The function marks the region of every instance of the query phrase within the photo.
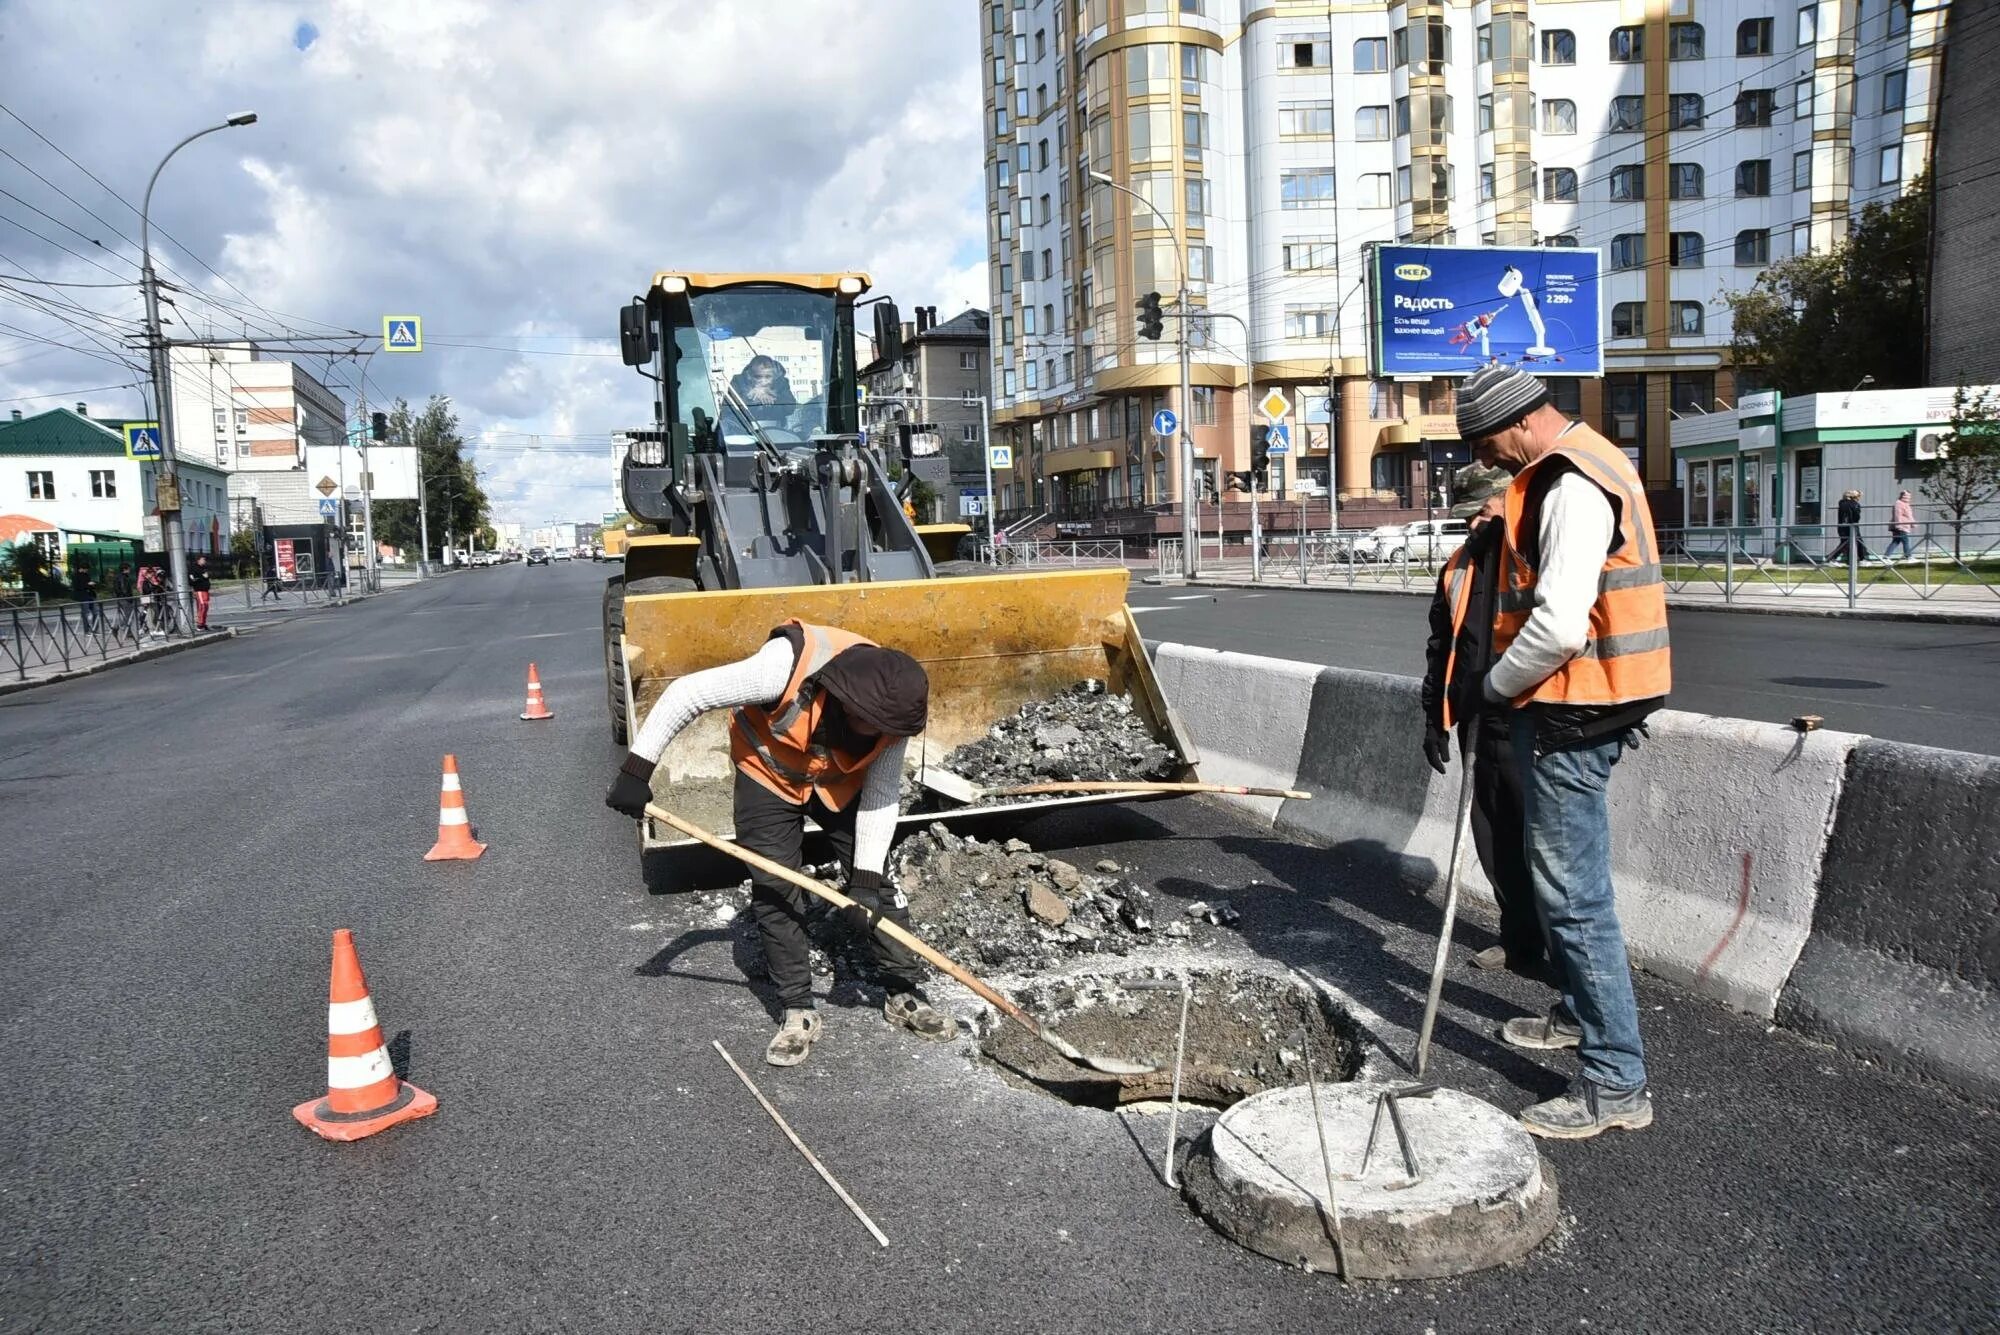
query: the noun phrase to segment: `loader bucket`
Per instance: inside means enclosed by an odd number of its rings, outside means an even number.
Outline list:
[[[978,736],[1029,701],[1047,698],[1086,678],[1104,680],[1111,691],[1130,697],[1140,718],[1193,769],[1194,750],[1160,692],[1135,624],[1124,602],[1129,575],[1120,568],[837,585],[632,595],[625,600],[625,651],[636,721],[680,675],[750,656],[788,617],[836,626],[908,653],[922,663],[930,677],[929,729],[910,755],[936,757]],[[664,756],[654,784],[663,804],[713,831],[730,828],[729,794],[733,778],[725,713],[717,710],[689,727]]]

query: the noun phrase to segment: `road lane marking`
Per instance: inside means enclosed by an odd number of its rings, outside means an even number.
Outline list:
[[[1140,615],[1177,609],[1162,607],[1129,607],[1128,610],[1134,615]]]
[[[1193,594],[1191,595],[1176,595],[1170,597],[1170,601],[1181,602],[1200,600],[1213,600],[1215,596],[1204,594]]]

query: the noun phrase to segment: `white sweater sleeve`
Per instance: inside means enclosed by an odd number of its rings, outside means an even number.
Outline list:
[[[631,752],[657,764],[663,753],[683,729],[708,710],[751,704],[770,705],[782,694],[795,664],[795,650],[787,638],[773,638],[750,658],[685,675],[672,683],[654,705],[631,742]]]
[[[896,739],[886,746],[870,767],[857,801],[854,847],[855,871],[883,872],[899,812],[901,778],[908,739]]]
[[[1487,677],[1486,692],[1494,700],[1511,699],[1533,689],[1583,649],[1588,637],[1590,611],[1597,598],[1600,579],[1616,526],[1612,505],[1602,491],[1584,475],[1568,470],[1551,485],[1543,499],[1539,519],[1540,568],[1537,573],[1534,605],[1522,630]]]

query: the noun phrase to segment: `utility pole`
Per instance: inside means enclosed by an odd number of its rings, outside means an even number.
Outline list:
[[[426,480],[422,472],[422,461],[420,456],[417,461],[417,471],[419,475],[419,508],[420,542],[419,570],[420,576],[429,576],[428,552],[427,495],[425,486]]]
[[[188,564],[177,469],[171,390],[171,366],[159,316],[158,280],[150,258],[150,199],[162,171],[180,149],[210,133],[256,123],[257,114],[246,112],[230,117],[225,123],[200,130],[177,143],[156,166],[147,184],[141,207],[141,279],[150,369],[159,426],[160,456],[156,471],[155,495],[168,562],[170,595],[176,606],[180,626],[193,626],[192,598],[188,585]]]

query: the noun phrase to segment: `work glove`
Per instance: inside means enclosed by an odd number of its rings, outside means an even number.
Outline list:
[[[656,763],[634,753],[628,754],[606,795],[605,804],[610,808],[633,819],[642,819],[646,805],[652,801],[651,781]]]
[[[1450,745],[1449,736],[1445,729],[1433,723],[1427,724],[1423,744],[1423,754],[1430,767],[1441,775],[1447,774],[1450,757]]]

